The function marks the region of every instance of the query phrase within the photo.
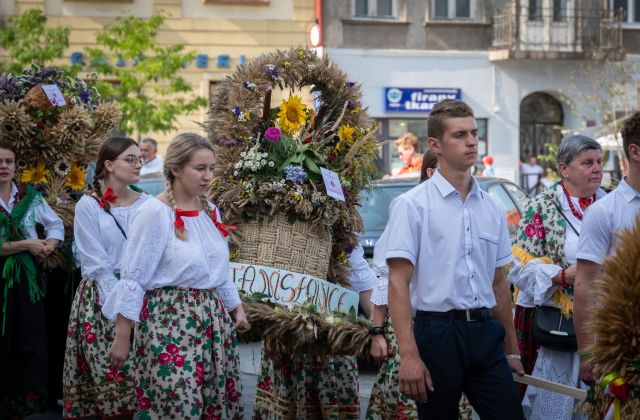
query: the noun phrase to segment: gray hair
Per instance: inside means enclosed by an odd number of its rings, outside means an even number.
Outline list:
[[[141,140],[141,143],[148,143],[152,144],[155,149],[157,149],[158,145],[156,140],[152,138],[145,138]]]
[[[573,135],[563,140],[558,147],[557,156],[557,164],[564,163],[568,165],[575,159],[577,155],[586,150],[601,150],[602,148],[600,144],[595,140],[589,137],[582,135]]]

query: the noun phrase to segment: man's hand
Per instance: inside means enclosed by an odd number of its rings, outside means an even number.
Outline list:
[[[387,359],[388,355],[388,348],[386,338],[382,335],[373,335],[371,341],[371,346],[370,353],[373,358],[378,362]]]
[[[401,360],[399,375],[400,392],[419,403],[427,403],[427,389],[433,393],[434,390],[430,374],[427,368],[419,356],[404,356]]]
[[[507,359],[507,361],[512,371],[520,376],[522,376],[525,374],[523,366],[520,359],[515,358],[510,358],[512,359]]]

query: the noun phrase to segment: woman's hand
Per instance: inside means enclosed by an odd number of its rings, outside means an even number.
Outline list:
[[[35,257],[40,258],[44,258],[48,255],[47,248],[47,243],[45,240],[35,239],[30,239],[21,241],[28,252],[29,252]]]
[[[118,314],[117,317],[115,337],[111,346],[108,352],[108,358],[113,367],[120,369],[128,358],[132,325],[132,321],[128,319],[120,314]]]
[[[248,321],[242,305],[240,305],[230,312],[230,313],[235,325],[237,332],[242,333],[249,331],[251,327]]]
[[[387,359],[388,355],[388,348],[386,338],[382,335],[373,335],[371,341],[371,346],[370,353],[373,358],[378,362]]]
[[[564,275],[566,283],[570,285],[573,285],[575,281],[577,266],[578,265],[574,264],[564,270]],[[562,270],[553,278],[553,282],[557,285],[562,285]]]

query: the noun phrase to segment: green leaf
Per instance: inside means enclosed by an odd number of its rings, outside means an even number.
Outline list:
[[[306,167],[308,171],[309,172],[317,174],[320,174],[320,170],[316,163],[311,158],[307,156],[304,162]]]

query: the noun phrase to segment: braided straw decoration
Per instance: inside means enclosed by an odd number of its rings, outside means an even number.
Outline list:
[[[332,248],[332,241],[329,233],[304,222],[295,221],[292,225],[282,213],[277,213],[272,220],[260,222],[255,220],[243,223],[238,226],[238,234],[242,239],[235,262],[263,265],[295,272],[311,275],[326,280]]]

